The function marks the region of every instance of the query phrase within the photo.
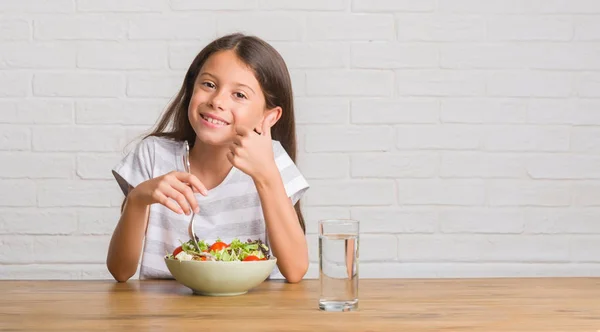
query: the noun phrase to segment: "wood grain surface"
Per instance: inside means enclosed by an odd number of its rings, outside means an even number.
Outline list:
[[[470,331],[577,331],[596,332],[600,330],[600,278],[517,278],[511,279],[366,279],[359,281],[359,311],[334,313],[318,311],[319,284],[317,280],[306,280],[298,284],[289,284],[282,281],[267,281],[245,295],[234,297],[208,297],[195,295],[187,288],[173,281],[132,281],[125,283],[106,281],[0,281],[0,331],[238,331]]]

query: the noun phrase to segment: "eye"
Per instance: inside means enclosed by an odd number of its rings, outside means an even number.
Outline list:
[[[236,92],[235,95],[238,98],[243,99],[247,99],[246,95],[240,92]]]
[[[215,84],[211,82],[207,81],[208,82],[204,82],[201,84],[207,87],[213,89],[211,88],[215,88]]]

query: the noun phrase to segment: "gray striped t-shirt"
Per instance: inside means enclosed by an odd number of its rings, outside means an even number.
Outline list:
[[[250,239],[260,239],[268,244],[264,218],[256,188],[250,176],[233,167],[222,183],[209,191],[207,196],[195,194],[201,211],[195,217],[195,232],[198,237],[212,243],[218,238],[228,243],[235,237],[243,241]],[[165,174],[175,170],[184,172],[183,162],[184,148],[183,142],[157,137],[149,137],[143,140],[114,167],[112,172],[124,194],[127,195],[129,186],[135,187],[142,182]],[[175,213],[161,204],[153,204],[150,208],[149,216],[140,269],[140,279],[172,278],[164,261],[165,254],[172,251],[182,242],[189,240],[187,229],[191,216],[181,215]],[[273,140],[273,149],[275,160],[284,184],[286,192],[294,204],[298,201],[309,187],[308,183],[282,146],[278,141]],[[276,266],[269,278],[283,278]]]

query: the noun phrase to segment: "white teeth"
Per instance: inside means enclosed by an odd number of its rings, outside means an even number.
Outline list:
[[[219,120],[202,115],[201,115],[203,119],[204,119],[208,122],[219,125],[226,125],[228,124],[224,122]]]

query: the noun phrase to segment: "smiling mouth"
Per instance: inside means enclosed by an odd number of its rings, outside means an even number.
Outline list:
[[[201,118],[210,123],[217,125],[224,126],[229,125],[229,123],[209,117],[203,114],[200,114]]]

